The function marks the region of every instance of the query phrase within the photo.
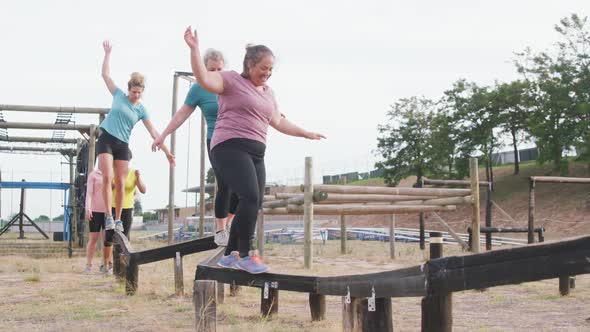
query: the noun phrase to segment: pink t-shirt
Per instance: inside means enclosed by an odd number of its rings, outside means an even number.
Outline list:
[[[102,174],[100,170],[93,170],[88,177],[87,184],[86,199],[86,203],[85,207],[89,209],[93,212],[98,212],[105,213],[105,207],[104,200],[102,195],[103,187],[103,181]]]
[[[211,140],[210,147],[212,149],[218,144],[232,138],[244,138],[258,141],[265,144],[267,131],[272,115],[273,111],[277,109],[277,105],[272,91],[269,86],[264,85],[263,91],[257,89],[250,80],[243,77],[235,71],[222,71],[220,73],[223,79],[224,92],[218,96],[219,110],[214,132]]]

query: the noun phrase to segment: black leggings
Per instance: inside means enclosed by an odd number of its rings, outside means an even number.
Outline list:
[[[229,255],[231,251],[238,250],[241,258],[247,256],[252,247],[258,212],[263,199],[266,178],[264,159],[265,145],[260,142],[248,139],[237,138],[225,141],[214,147],[211,152],[212,162],[217,170],[219,179],[225,183],[232,192],[236,194],[239,200],[234,219],[231,226],[228,243],[225,254]]]
[[[207,140],[207,150],[209,159],[212,165],[213,171],[217,180],[217,191],[215,197],[215,202],[214,206],[215,218],[225,218],[228,216],[228,212],[235,215],[239,199],[237,195],[230,190],[227,184],[221,180],[218,174],[219,172],[216,168],[212,161],[210,149],[210,140]]]

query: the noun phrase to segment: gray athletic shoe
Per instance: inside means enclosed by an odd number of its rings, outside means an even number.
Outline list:
[[[224,230],[215,232],[214,241],[218,246],[227,246],[229,235],[228,231]]]
[[[115,228],[115,226],[114,221],[112,217],[106,217],[105,222],[105,230],[111,230]]]
[[[115,227],[114,227],[116,231],[124,232],[124,229],[123,224],[121,220],[117,220],[116,222],[115,220]]]

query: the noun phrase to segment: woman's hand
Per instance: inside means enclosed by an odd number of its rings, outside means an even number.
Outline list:
[[[303,137],[307,139],[314,140],[326,139],[326,136],[322,134],[313,132],[308,132],[306,131],[303,136]]]
[[[86,219],[87,221],[91,221],[93,214],[92,216],[92,211],[89,209],[85,209]]]
[[[156,151],[161,149],[162,144],[164,143],[164,139],[162,135],[159,135],[153,142],[152,147],[151,147],[153,152],[157,152]]]
[[[103,47],[105,54],[106,55],[110,55],[110,54],[112,50],[112,46],[108,40],[104,40],[106,41],[103,41]]]
[[[196,30],[192,31],[191,26],[189,26],[185,31],[184,36],[184,40],[191,50],[198,49],[198,38]]]

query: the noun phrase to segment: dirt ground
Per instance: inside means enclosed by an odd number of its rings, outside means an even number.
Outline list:
[[[3,331],[62,331],[66,330],[87,331],[105,330],[144,331],[194,331],[194,315],[191,295],[196,265],[211,253],[202,253],[184,257],[185,297],[174,297],[173,261],[165,261],[139,266],[139,290],[135,296],[125,296],[123,284],[96,272],[88,276],[81,273],[85,263],[83,257],[34,259],[22,256],[0,256],[0,307]],[[468,291],[453,294],[454,331],[590,331],[590,275],[577,276],[575,289],[566,297],[559,296],[557,279],[516,285],[491,288],[484,292]],[[422,263],[426,258],[416,244],[397,244],[398,259],[388,259],[388,243],[349,241],[349,255],[339,256],[339,241],[330,241],[326,246],[315,245],[314,267],[311,272],[303,270],[302,246],[296,245],[268,245],[266,260],[274,272],[326,275],[350,274],[354,271],[368,272],[389,270]],[[227,287],[225,303],[218,307],[218,331],[341,331],[341,297],[327,297],[327,320],[311,323],[307,294],[288,292],[280,292],[279,315],[271,319],[259,318],[260,290],[244,287],[239,297],[229,297]],[[394,298],[393,303],[393,320],[395,331],[420,331],[420,298]],[[162,243],[141,242],[134,244],[137,248],[158,246]],[[463,254],[456,248],[446,247],[445,256]]]

